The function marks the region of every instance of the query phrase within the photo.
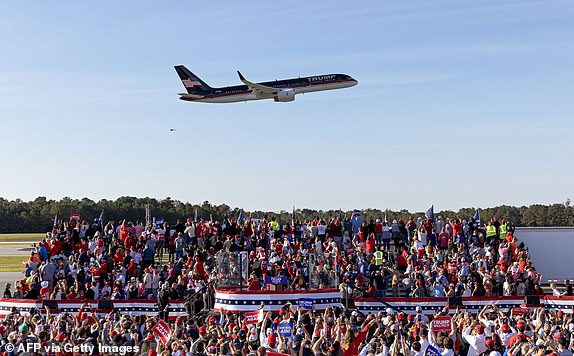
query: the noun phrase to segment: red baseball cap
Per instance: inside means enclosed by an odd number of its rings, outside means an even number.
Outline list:
[[[502,332],[504,333],[508,333],[510,332],[510,328],[508,324],[503,324],[501,327]]]
[[[522,320],[517,323],[517,329],[521,331],[524,331],[526,327],[526,324]]]

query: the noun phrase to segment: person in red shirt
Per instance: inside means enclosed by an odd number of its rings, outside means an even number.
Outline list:
[[[343,352],[343,356],[354,356],[359,355],[359,348],[360,344],[364,341],[370,328],[374,323],[373,315],[372,314],[367,317],[367,322],[364,328],[356,335],[352,328],[348,327],[341,343],[341,348]],[[340,335],[337,337],[340,338]]]
[[[50,293],[49,282],[47,281],[42,281],[41,284],[41,288],[39,293],[40,295],[40,299],[44,299],[46,300],[50,299]]]
[[[513,347],[515,343],[523,341],[528,339],[528,336],[525,334],[526,326],[525,322],[521,320],[517,324],[516,328],[518,332],[517,334],[511,337],[509,341],[508,346],[509,349]]]
[[[119,264],[123,263],[124,259],[124,256],[123,251],[121,248],[117,250],[116,254],[114,254],[113,258],[114,264]]]
[[[372,232],[367,238],[366,243],[366,252],[367,254],[374,253],[375,251],[375,236]]]

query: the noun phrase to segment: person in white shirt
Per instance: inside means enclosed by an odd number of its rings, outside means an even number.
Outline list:
[[[488,339],[492,337],[492,333],[496,325],[494,321],[499,316],[499,309],[495,306],[485,305],[479,314],[478,319],[481,324],[485,326],[485,335]],[[492,319],[491,316],[496,316]]]
[[[483,352],[487,351],[486,342],[486,338],[484,334],[484,326],[480,324],[474,328],[474,335],[473,332],[473,327],[471,326],[467,327],[463,332],[464,339],[468,342],[470,346],[468,352],[467,356],[480,356]]]
[[[504,323],[497,331],[498,334],[501,339],[503,346],[504,344],[507,348],[508,347],[510,339],[515,335],[517,334],[516,330],[513,328],[508,325],[510,324]]]
[[[426,315],[422,313],[422,308],[419,306],[417,306],[416,309],[416,314],[414,319],[416,323],[416,321],[420,321],[426,324],[430,323],[429,322],[429,318]]]

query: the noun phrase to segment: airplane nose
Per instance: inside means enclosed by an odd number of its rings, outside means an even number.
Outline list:
[[[356,80],[352,80],[351,82],[353,87],[354,86],[358,84],[358,81]]]

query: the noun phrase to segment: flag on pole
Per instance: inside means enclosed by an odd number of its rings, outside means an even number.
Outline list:
[[[53,226],[56,227],[58,224],[58,214],[56,214],[54,220]]]
[[[295,221],[295,206],[293,206],[292,215],[292,220]]]
[[[384,222],[388,222],[388,207],[385,211]]]
[[[429,344],[424,354],[424,356],[441,356],[441,354],[437,349],[430,345]]]
[[[343,220],[342,209],[339,209],[339,221],[342,221]]]
[[[243,209],[240,209],[237,220],[239,222],[243,220],[244,220],[244,218]]]
[[[474,221],[476,222],[476,226],[479,227],[480,225],[480,216],[479,209],[476,209],[475,213],[473,217]]]
[[[429,219],[431,223],[433,223],[435,222],[434,211],[434,205],[430,205],[432,206],[426,211],[425,216]]]
[[[197,221],[198,216],[197,211],[197,209],[195,209],[194,214],[194,221]]]
[[[104,215],[104,209],[102,209],[98,219],[98,225],[102,228],[104,227],[103,223]]]
[[[147,226],[151,223],[150,218],[151,220],[151,214],[149,204],[147,204],[146,207],[145,218],[146,222],[146,226]]]

